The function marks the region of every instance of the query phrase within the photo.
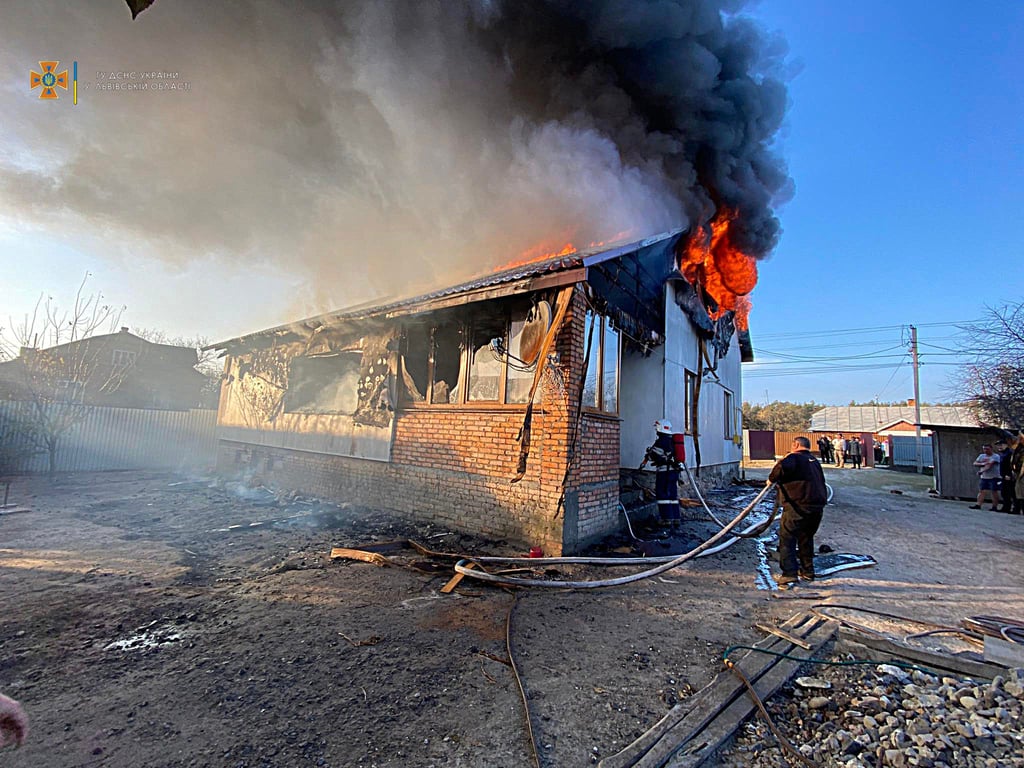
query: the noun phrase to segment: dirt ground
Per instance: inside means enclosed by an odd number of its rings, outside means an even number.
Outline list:
[[[506,554],[516,550],[360,508],[276,498],[261,489],[234,489],[161,473],[104,473],[14,480],[10,498],[31,511],[0,516],[0,691],[19,699],[31,716],[31,734],[25,747],[0,753],[0,763],[11,768],[77,766],[228,766],[239,768],[282,766],[529,766],[533,760],[522,700],[507,658],[506,625],[512,609],[509,638],[526,693],[542,766],[584,766],[613,753],[647,729],[676,701],[712,680],[725,647],[762,638],[754,623],[783,619],[817,601],[852,603],[948,624],[978,613],[1024,618],[1024,518],[967,509],[968,504],[929,498],[930,478],[873,470],[826,470],[836,494],[817,540],[840,551],[870,554],[879,561],[875,568],[844,572],[776,598],[759,581],[756,543],[743,540],[724,552],[629,586],[587,591],[507,590],[465,580],[452,596],[438,593],[451,574],[450,564],[429,572],[328,559],[329,549],[411,537],[443,551]],[[604,578],[636,569],[574,566],[559,571],[574,578]],[[754,492],[748,487],[712,497],[722,511]],[[681,547],[713,531],[709,523],[689,523]],[[747,468],[747,477],[764,480],[767,468]]]

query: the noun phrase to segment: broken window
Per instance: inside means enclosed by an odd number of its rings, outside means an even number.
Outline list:
[[[524,309],[512,313],[510,325],[506,380],[506,403],[524,403],[528,401],[536,367],[536,360],[531,365],[525,361],[525,355],[522,346],[527,319],[527,313]]]
[[[433,377],[431,395],[431,402],[435,404],[458,403],[463,359],[462,352],[463,331],[461,325],[454,321],[447,321],[435,327],[433,335],[433,350],[432,363]]]
[[[417,324],[406,327],[401,360],[401,376],[405,399],[414,402],[423,402],[427,396],[429,377],[429,366],[431,354],[431,341],[432,327],[428,325]]]
[[[502,371],[503,365],[497,351],[506,347],[506,329],[507,315],[503,312],[495,315],[478,317],[474,320],[470,347],[468,400],[473,402],[484,401],[499,402],[501,397]],[[491,345],[494,339],[498,340],[497,346]]]
[[[473,306],[444,310],[410,320],[404,331],[401,366],[403,401],[407,404],[456,405],[469,403],[522,404],[528,401],[536,366],[535,361],[525,362],[522,357],[531,353],[523,348],[528,320],[533,317],[532,337],[528,341],[536,357],[538,328],[528,298],[522,297],[512,300],[480,303]]]
[[[362,352],[344,352],[331,354],[293,358],[289,363],[288,387],[284,400],[285,412],[352,415],[358,406],[358,389]]]

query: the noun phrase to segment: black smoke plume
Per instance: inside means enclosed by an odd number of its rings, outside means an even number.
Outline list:
[[[154,69],[176,73],[191,89],[167,94],[79,89],[80,105],[56,104],[44,114],[26,88],[0,90],[7,153],[0,153],[0,222],[79,232],[111,254],[179,263],[205,258],[248,271],[255,264],[271,265],[295,276],[299,291],[284,317],[267,317],[269,324],[379,296],[446,283],[549,250],[648,235],[708,221],[720,205],[740,212],[736,242],[758,258],[771,252],[780,234],[774,208],[792,187],[784,165],[771,148],[786,107],[782,42],[760,31],[736,0],[352,0],[345,2],[158,0],[133,22],[116,0],[75,3],[41,0],[18,5],[5,15],[6,45],[0,55],[5,71],[21,72],[42,56],[79,60],[80,75]]]

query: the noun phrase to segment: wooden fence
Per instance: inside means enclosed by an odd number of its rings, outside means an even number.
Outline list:
[[[57,451],[56,471],[93,471],[139,469],[171,469],[202,468],[215,464],[217,448],[216,410],[199,409],[172,411],[92,406],[83,420],[70,429],[62,438]],[[34,418],[32,403],[18,401],[0,401],[0,444],[10,461],[8,472],[46,472],[50,461],[45,451],[34,453],[19,432],[18,424]]]

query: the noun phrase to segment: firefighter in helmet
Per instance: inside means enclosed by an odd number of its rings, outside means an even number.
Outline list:
[[[656,475],[655,488],[658,508],[661,522],[676,527],[680,525],[681,517],[678,493],[678,480],[681,467],[676,457],[675,442],[670,421],[664,418],[653,422],[657,435],[654,444],[647,449],[644,462],[653,465]]]

